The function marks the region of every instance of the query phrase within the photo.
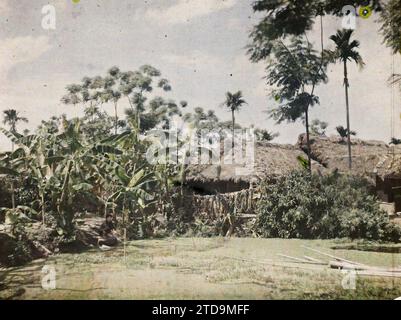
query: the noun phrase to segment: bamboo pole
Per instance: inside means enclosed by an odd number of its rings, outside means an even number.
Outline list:
[[[342,258],[326,253],[306,246],[300,246],[302,247],[309,250],[320,254],[334,259],[337,260],[345,262],[351,264],[361,266],[366,266],[366,265],[352,261]]]

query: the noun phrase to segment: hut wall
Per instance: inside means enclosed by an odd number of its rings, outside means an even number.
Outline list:
[[[229,214],[240,215],[253,214],[256,208],[255,189],[248,189],[238,192],[203,196],[195,194],[185,196],[185,209],[192,214],[193,218],[198,218],[217,219],[228,215]]]
[[[376,178],[376,192],[378,196],[381,201],[391,203],[395,203],[395,212],[401,212],[401,178],[394,177],[388,176],[381,180],[380,178]]]

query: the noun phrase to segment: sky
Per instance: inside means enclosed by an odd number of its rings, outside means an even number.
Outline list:
[[[281,133],[276,142],[293,144],[304,130],[301,122],[276,125],[266,112],[276,106],[276,102],[269,98],[269,89],[264,80],[266,63],[250,63],[245,47],[249,42],[249,32],[261,17],[253,13],[250,0],[81,0],[76,3],[72,0],[0,0],[0,111],[13,108],[29,119],[29,123],[19,125],[19,130],[35,128],[44,119],[65,113],[69,116],[81,115],[82,111],[79,107],[65,106],[60,101],[68,84],[78,82],[85,76],[104,75],[111,66],[117,65],[123,70],[137,70],[141,65],[149,64],[161,70],[164,77],[170,80],[173,90],[165,96],[179,101],[187,100],[190,110],[196,107],[215,110],[221,120],[229,120],[230,114],[219,105],[224,101],[225,92],[242,90],[247,103],[237,116],[237,120],[244,128],[251,125]],[[378,31],[377,17],[374,13],[369,19],[358,18],[355,36],[361,43],[360,52],[366,64],[362,71],[354,64],[349,66],[351,127],[358,133],[358,138],[390,141],[392,124],[395,136],[401,138],[401,91],[390,86],[387,80],[393,72],[401,73],[401,56],[392,56],[390,49],[386,48]],[[320,98],[320,105],[313,108],[310,119],[318,118],[329,123],[328,134],[334,134],[336,125],[345,125],[345,104],[342,65],[331,65],[328,70],[329,82],[317,88],[316,93]],[[42,7],[50,4],[56,8],[56,30],[45,30],[42,26]],[[341,27],[341,18],[324,17],[325,48],[334,48],[328,37]],[[319,48],[320,32],[318,24],[307,36]],[[9,149],[10,142],[1,134],[0,139],[0,150]],[[112,106],[104,106],[109,113],[113,112]],[[124,106],[123,102],[119,109],[122,117]]]

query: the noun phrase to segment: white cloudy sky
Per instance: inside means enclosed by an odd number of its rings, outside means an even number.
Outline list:
[[[14,107],[31,122],[27,125],[21,125],[19,129],[36,127],[43,118],[64,113],[71,116],[80,113],[79,109],[62,105],[60,99],[67,84],[78,81],[84,76],[102,75],[111,65],[118,65],[124,70],[133,70],[144,64],[150,64],[160,69],[173,85],[173,91],[169,96],[178,100],[187,100],[192,108],[198,106],[215,110],[222,119],[229,119],[229,114],[219,107],[226,91],[242,90],[249,104],[238,116],[238,121],[243,125],[254,125],[281,133],[278,142],[294,143],[303,129],[301,123],[277,125],[264,113],[276,103],[268,98],[268,89],[263,82],[264,64],[251,64],[245,54],[249,31],[258,19],[251,10],[251,0],[82,0],[77,5],[70,0],[0,0],[0,111]],[[392,93],[394,101],[394,123],[397,136],[401,137],[401,106],[400,91],[393,90],[386,82],[393,70],[401,72],[401,56],[392,57],[390,50],[383,45],[374,16],[366,20],[359,19],[355,37],[361,41],[361,53],[366,63],[365,69],[360,72],[356,66],[350,66],[350,78],[351,124],[361,138],[389,140],[391,132]],[[340,65],[330,67],[330,82],[317,90],[322,103],[313,110],[312,117],[330,122],[329,133],[333,133],[336,125],[345,124],[342,69]],[[43,5],[52,4],[56,7],[57,21],[56,30],[44,30],[41,26]],[[326,38],[342,25],[340,20],[328,17],[324,19]],[[0,136],[0,149],[6,148],[9,144],[5,137]],[[309,35],[311,40],[317,40],[320,33],[316,30]]]

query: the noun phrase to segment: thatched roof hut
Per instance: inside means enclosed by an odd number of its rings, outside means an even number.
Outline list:
[[[186,175],[186,182],[189,187],[201,193],[213,193],[217,192],[222,193],[232,192],[242,190],[248,188],[252,184],[257,184],[260,180],[269,179],[273,180],[292,171],[301,169],[301,165],[297,158],[300,157],[306,158],[305,153],[296,146],[275,144],[263,142],[256,142],[254,150],[254,165],[249,172],[244,174],[241,170],[245,169],[246,165],[227,164],[213,165],[189,165]],[[320,164],[315,164],[314,168],[321,168]]]
[[[374,178],[377,165],[385,159],[391,152],[391,148],[384,142],[372,140],[363,140],[352,138],[352,169],[351,173],[361,175],[371,179]],[[336,170],[342,173],[349,173],[348,160],[348,150],[346,141],[339,137],[334,136],[330,137],[315,137],[311,137],[311,150],[312,158],[330,171]],[[300,135],[297,145],[306,152],[306,142],[305,135]]]
[[[285,145],[262,142],[256,142],[254,156],[254,167],[249,174],[238,174],[238,169],[244,168],[246,165],[232,165],[228,164],[216,165],[190,165],[187,171],[186,180],[189,187],[199,192],[208,194],[217,192],[222,193],[238,191],[248,188],[252,184],[258,184],[261,180],[268,179],[273,181],[278,177],[285,175],[294,170],[299,170],[301,167],[298,157],[307,158],[307,152],[305,134],[301,134],[296,145]],[[387,175],[391,172],[393,177],[399,173],[401,187],[401,155],[395,160],[391,157],[394,148],[381,141],[352,139],[352,170],[350,171],[348,165],[348,151],[346,141],[337,136],[325,137],[311,136],[311,142],[312,170],[323,174],[334,171],[360,175],[370,180],[372,184],[376,183],[376,176]],[[401,147],[396,147],[401,152]]]
[[[339,137],[312,137],[311,147],[312,153],[312,157],[330,171],[337,170],[342,173],[347,173],[360,175],[368,179],[375,188],[376,193],[380,200],[388,204],[393,203],[395,212],[401,212],[401,146],[390,146],[382,141],[368,140],[352,139],[352,170],[350,171],[348,165],[348,154],[347,143]],[[306,151],[306,144],[304,135],[300,135],[298,143],[298,146]]]
[[[382,201],[390,203],[394,203],[394,212],[401,212],[401,150],[400,146],[396,146],[391,148],[389,153],[385,155],[381,161],[377,164],[374,170],[375,175],[376,189],[377,193],[379,197]]]
[[[390,148],[388,153],[382,157],[381,161],[377,163],[374,169],[374,173],[379,177],[383,179],[383,178],[387,177],[400,178],[401,180],[401,146],[395,146]]]

